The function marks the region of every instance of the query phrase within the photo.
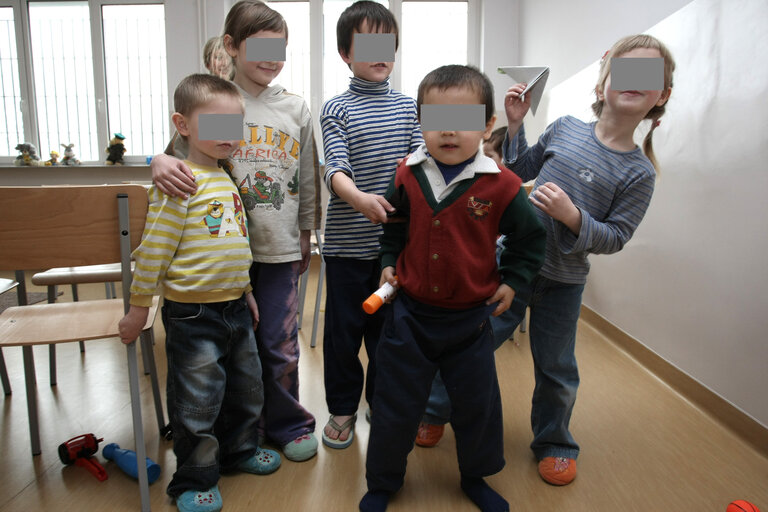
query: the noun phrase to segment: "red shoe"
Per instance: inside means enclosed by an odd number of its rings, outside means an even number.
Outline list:
[[[577,473],[576,464],[576,460],[562,457],[546,457],[538,463],[538,471],[543,480],[550,484],[560,486],[570,484],[575,478]]]
[[[440,440],[444,432],[444,425],[437,425],[421,422],[419,425],[415,444],[422,447],[434,447]]]

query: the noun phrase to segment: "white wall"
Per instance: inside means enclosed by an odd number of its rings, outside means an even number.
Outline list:
[[[589,3],[590,8],[576,9],[570,4],[550,22],[553,30],[536,30],[531,17],[560,2],[527,0],[521,3],[521,50],[524,64],[549,64],[562,83],[548,89],[545,108],[534,124],[545,124],[566,113],[589,120],[599,58],[618,37],[635,32],[648,32],[668,44],[677,62],[674,90],[665,115],[653,138],[662,170],[648,214],[628,246],[616,255],[591,257],[592,267],[583,302],[667,360],[768,427],[768,342],[768,274],[765,264],[768,247],[768,172],[768,3],[763,0],[694,0],[673,13],[663,2],[646,2],[650,9],[608,0]],[[553,44],[561,30],[568,44]]]

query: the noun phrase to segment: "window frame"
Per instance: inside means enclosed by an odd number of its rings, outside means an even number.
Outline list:
[[[21,98],[21,109],[24,128],[24,140],[19,142],[29,142],[40,148],[38,132],[37,107],[35,99],[35,79],[31,51],[31,34],[29,20],[29,4],[36,0],[0,0],[0,7],[13,7],[18,60],[18,67]],[[91,41],[93,61],[94,97],[97,133],[97,148],[104,148],[108,147],[111,136],[108,132],[108,119],[106,75],[104,49],[102,7],[110,5],[128,5],[165,4],[164,0],[84,0],[88,4],[90,20]],[[126,164],[144,163],[146,157],[142,155],[129,155],[124,158]],[[0,155],[0,165],[12,164],[16,156]],[[93,161],[82,161],[86,165],[99,165],[104,163],[104,159]],[[44,0],[50,2],[66,2],[70,0]]]

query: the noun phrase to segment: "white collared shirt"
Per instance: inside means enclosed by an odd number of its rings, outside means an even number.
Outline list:
[[[446,184],[443,175],[435,161],[427,152],[425,143],[423,144],[406,160],[406,165],[411,166],[421,164],[432,190],[435,199],[439,202],[449,195],[459,182],[468,179],[474,178],[476,174],[493,174],[500,173],[501,170],[494,160],[484,155],[479,148],[474,160],[467,165],[449,184]]]

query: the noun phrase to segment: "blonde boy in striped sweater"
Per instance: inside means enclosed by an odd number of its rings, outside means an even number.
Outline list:
[[[177,462],[177,469],[167,489],[181,511],[218,511],[223,503],[217,485],[220,472],[236,470],[259,474],[271,473],[279,467],[281,460],[275,451],[259,449],[257,426],[264,402],[261,368],[254,333],[260,316],[251,290],[248,272],[252,262],[245,214],[237,188],[227,172],[218,164],[226,161],[238,145],[242,133],[244,105],[241,95],[232,83],[211,75],[196,74],[183,79],[175,91],[173,121],[179,134],[188,139],[190,153],[186,162],[195,175],[198,191],[187,199],[165,195],[153,186],[149,191],[150,204],[141,244],[134,253],[136,268],[131,289],[130,310],[120,323],[120,337],[125,344],[135,340],[146,320],[153,294],[162,286],[164,298],[162,317],[166,332],[166,347],[168,364],[167,399]]]

